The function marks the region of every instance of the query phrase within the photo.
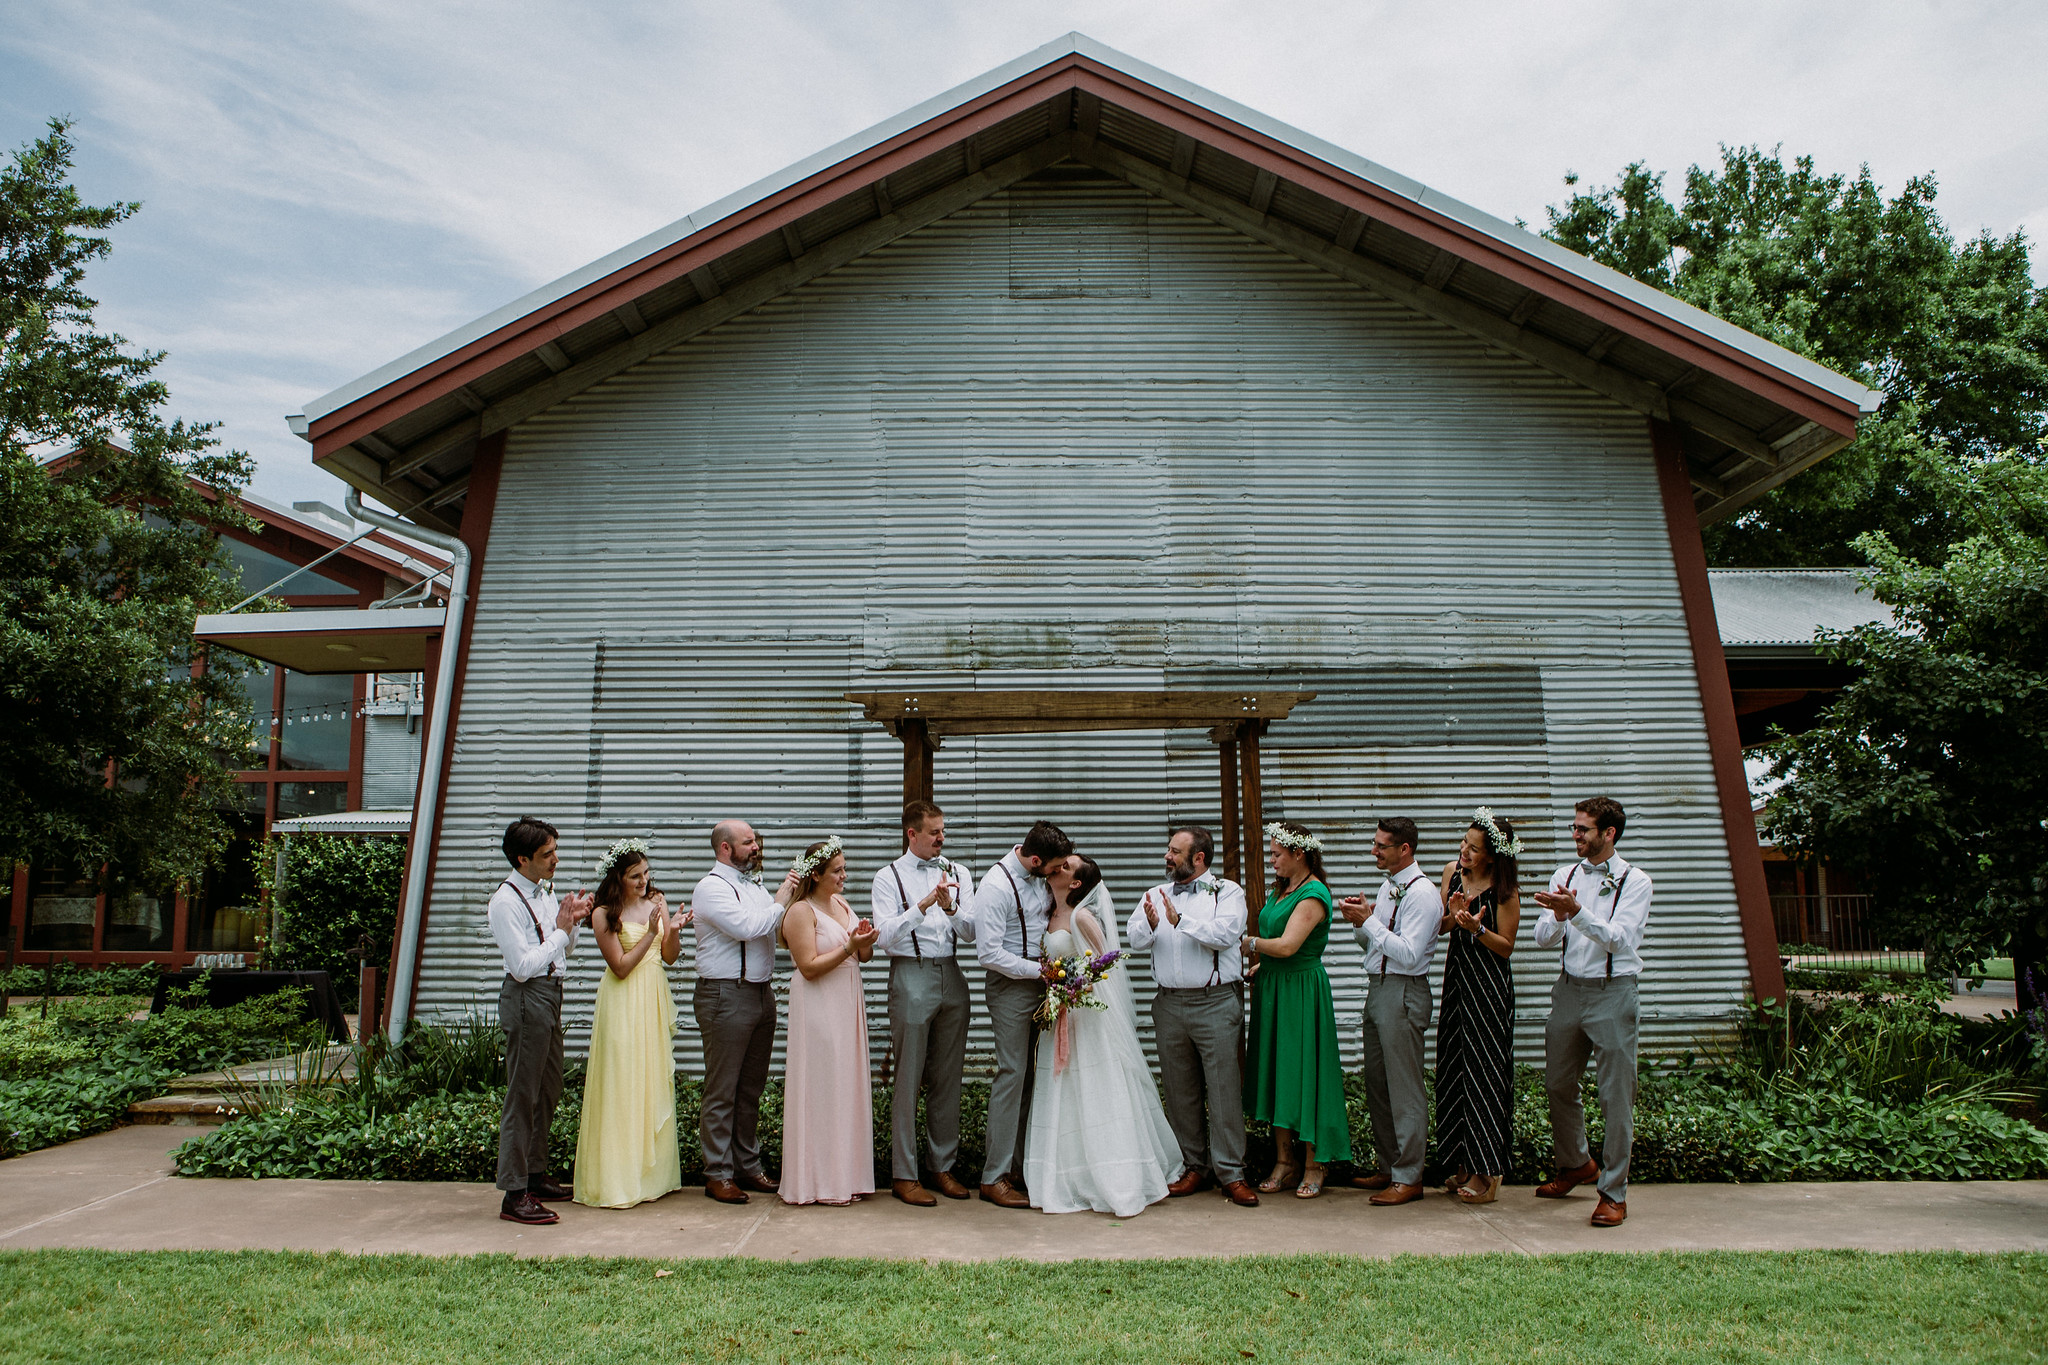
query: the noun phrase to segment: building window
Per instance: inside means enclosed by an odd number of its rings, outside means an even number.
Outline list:
[[[258,845],[253,831],[232,841],[217,866],[188,896],[187,950],[196,952],[257,951],[257,939],[265,933],[267,921],[252,862]]]
[[[117,883],[107,895],[100,950],[110,952],[155,951],[172,949],[175,890],[153,891],[136,884],[123,881]]]
[[[31,889],[22,947],[33,950],[79,951],[91,949],[99,889],[93,881],[64,872],[38,868],[31,873]]]
[[[279,768],[294,771],[347,771],[351,765],[352,714],[356,699],[357,677],[351,674],[309,675],[285,671]]]
[[[278,786],[277,818],[281,819],[338,813],[347,809],[347,782],[280,782]]]

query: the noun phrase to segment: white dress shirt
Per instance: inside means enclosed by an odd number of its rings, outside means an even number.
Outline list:
[[[697,974],[701,978],[766,982],[772,978],[776,958],[775,939],[785,908],[773,901],[772,893],[728,863],[718,862],[697,885],[691,907],[694,914]]]
[[[563,977],[566,973],[566,958],[578,938],[578,929],[561,929],[556,923],[559,906],[556,896],[541,884],[530,880],[514,870],[492,895],[487,910],[490,933],[503,954],[506,973],[518,982],[541,976]]]
[[[1443,904],[1438,888],[1417,863],[1412,863],[1382,881],[1371,915],[1354,929],[1354,937],[1367,951],[1366,974],[1425,975],[1430,968],[1443,915]]]
[[[1571,889],[1582,908],[1568,920],[1560,921],[1548,909],[1538,908],[1533,937],[1538,948],[1549,949],[1563,942],[1563,971],[1572,976],[1591,978],[1639,975],[1643,968],[1640,949],[1653,894],[1651,877],[1642,869],[1633,867],[1616,853],[1603,866],[1582,860],[1556,870],[1549,887],[1554,892]],[[1605,884],[1610,877],[1618,885],[1619,895]]]
[[[1040,976],[1039,958],[1052,904],[1051,892],[1044,879],[1030,875],[1023,865],[1019,845],[992,867],[982,880],[974,905],[976,956],[984,967],[1015,980],[1036,981]]]
[[[871,896],[871,921],[878,930],[878,946],[888,956],[918,959],[952,959],[956,941],[973,942],[975,930],[967,868],[942,857],[927,862],[908,852],[876,873]],[[949,914],[935,902],[923,912],[916,907],[943,881],[950,883],[954,912]]]
[[[1233,983],[1242,979],[1241,939],[1247,924],[1247,904],[1243,889],[1235,883],[1206,873],[1188,882],[1163,884],[1146,893],[1129,919],[1127,941],[1132,952],[1151,952],[1154,980],[1160,988],[1187,989]],[[1156,930],[1144,910],[1147,898],[1162,907],[1172,905],[1180,924],[1172,924],[1162,908]]]

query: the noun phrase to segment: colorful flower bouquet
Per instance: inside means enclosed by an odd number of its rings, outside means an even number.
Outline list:
[[[1063,1072],[1071,1051],[1069,1013],[1076,1008],[1103,1009],[1106,1003],[1094,998],[1094,988],[1125,955],[1120,949],[1095,955],[1077,954],[1070,957],[1047,959],[1044,976],[1045,996],[1033,1017],[1040,1025],[1053,1028],[1055,1043],[1055,1075]]]

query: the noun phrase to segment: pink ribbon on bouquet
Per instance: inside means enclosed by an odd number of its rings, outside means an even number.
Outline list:
[[[1058,1016],[1054,1029],[1055,1053],[1054,1059],[1055,1075],[1061,1074],[1069,1062],[1071,1054],[1071,1034],[1069,1018],[1070,1011],[1062,1008]]]

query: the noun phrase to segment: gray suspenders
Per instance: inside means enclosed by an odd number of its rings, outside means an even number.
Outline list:
[[[1390,935],[1394,933],[1397,926],[1400,902],[1407,890],[1418,881],[1426,879],[1425,874],[1418,872],[1417,876],[1404,883],[1395,883],[1398,892],[1388,921],[1387,930]],[[1382,967],[1381,976],[1382,982],[1388,973],[1386,952],[1382,947]]]

